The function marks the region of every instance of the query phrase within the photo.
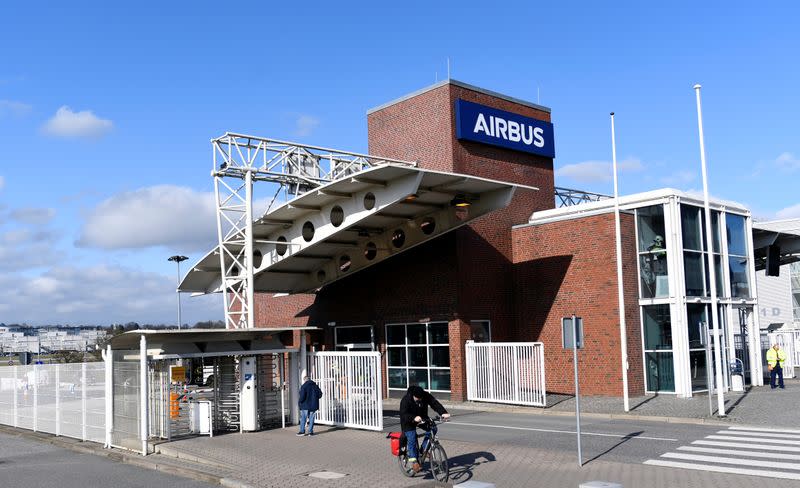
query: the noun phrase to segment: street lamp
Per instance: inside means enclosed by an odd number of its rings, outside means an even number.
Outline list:
[[[170,257],[169,256],[168,261],[172,261],[176,262],[177,266],[177,275],[176,290],[178,306],[178,328],[180,331],[182,322],[181,317],[181,305],[180,292],[178,288],[180,284],[180,263],[188,259],[188,257],[180,255],[174,255]]]

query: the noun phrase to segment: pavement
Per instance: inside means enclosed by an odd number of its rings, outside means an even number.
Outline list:
[[[630,414],[621,413],[621,400],[586,397],[581,401],[585,414],[582,419],[584,467],[577,466],[574,416],[569,410],[570,398],[551,398],[553,404],[545,409],[469,403],[449,403],[453,421],[440,427],[440,439],[450,459],[452,484],[471,480],[491,482],[497,486],[576,487],[583,482],[597,480],[617,482],[626,487],[749,487],[764,483],[780,483],[783,488],[800,487],[800,431],[792,430],[800,418],[792,406],[800,402],[800,381],[789,380],[785,391],[759,387],[738,395],[726,395],[731,415],[724,420],[708,416],[708,397],[700,396],[688,400],[660,395],[631,401],[634,408]],[[146,457],[85,443],[40,434],[26,433],[42,442],[71,444],[73,449],[88,450],[97,455],[206,482],[241,488],[262,487],[437,486],[429,476],[403,477],[391,453],[386,433],[317,426],[315,437],[296,437],[294,428],[251,433],[187,438],[157,445],[155,454]],[[397,430],[396,401],[385,401],[385,431]],[[319,479],[308,475],[320,474],[334,479]]]

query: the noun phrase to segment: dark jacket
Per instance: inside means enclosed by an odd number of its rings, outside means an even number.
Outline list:
[[[299,409],[304,410],[315,411],[319,410],[319,400],[323,394],[321,390],[315,382],[309,379],[302,386],[299,393]]]
[[[402,399],[400,403],[400,412],[401,430],[404,432],[414,430],[417,424],[413,421],[415,417],[419,416],[424,419],[428,417],[428,408],[429,406],[440,415],[447,413],[447,411],[431,394],[425,391],[420,386],[410,386],[406,394]],[[420,398],[420,402],[415,402],[413,396]]]

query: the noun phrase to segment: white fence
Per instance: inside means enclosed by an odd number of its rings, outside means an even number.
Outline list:
[[[310,371],[309,376],[317,383],[323,393],[316,422],[322,424],[381,431],[383,427],[382,394],[380,352],[318,352],[309,355]]]
[[[84,440],[106,443],[105,366],[103,362],[0,367],[0,424]]]
[[[478,401],[536,406],[546,406],[545,371],[544,367],[543,344],[538,342],[524,343],[475,343],[469,340],[466,345],[467,397],[469,401]]]

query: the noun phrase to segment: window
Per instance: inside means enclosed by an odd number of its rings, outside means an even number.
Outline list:
[[[491,342],[491,325],[490,321],[486,320],[476,320],[474,321],[470,321],[471,335],[471,339],[475,342]]]
[[[450,392],[450,364],[448,322],[433,322],[429,323],[392,324],[386,326],[388,384],[390,389],[406,389],[411,385],[418,385],[428,390],[446,392]]]
[[[726,230],[728,249],[728,268],[730,276],[730,296],[736,298],[750,298],[749,275],[749,266],[747,250],[747,239],[745,221],[745,217],[739,215],[727,214],[726,219]]]
[[[665,236],[664,210],[662,205],[636,209],[638,236],[638,248],[641,283],[641,298],[669,297],[669,285],[667,269],[667,247]]]
[[[710,296],[710,280],[708,268],[708,263],[704,209],[699,207],[687,205],[681,205],[681,224],[684,264],[685,287],[687,296],[698,296],[703,297]],[[722,266],[722,259],[720,243],[720,212],[712,210],[711,215],[713,249],[716,285],[718,296],[725,296]]]
[[[670,309],[669,305],[642,306],[642,313],[644,344],[644,351],[647,387],[648,391],[675,392]]]
[[[367,325],[365,326],[339,326],[334,329],[335,339],[335,350],[340,351],[374,351],[373,331],[372,326]]]

